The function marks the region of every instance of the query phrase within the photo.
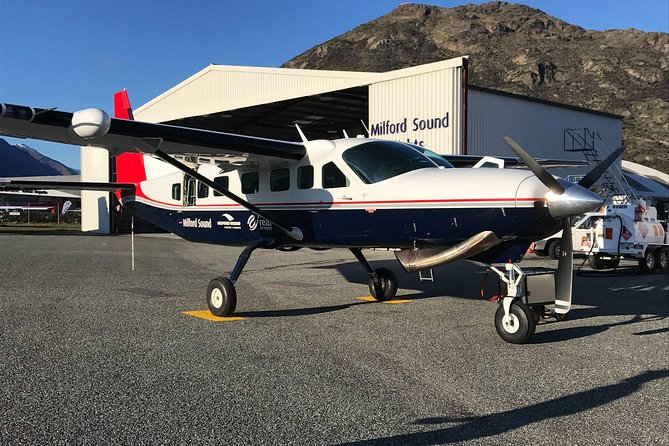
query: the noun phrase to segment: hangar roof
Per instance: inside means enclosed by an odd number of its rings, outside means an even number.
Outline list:
[[[293,124],[298,123],[309,139],[330,139],[341,136],[345,129],[352,136],[366,132],[360,120],[368,121],[369,97],[369,86],[373,84],[465,65],[467,56],[382,73],[231,66],[212,64],[135,110],[135,117],[143,121],[168,123],[177,125],[294,141],[300,140]],[[558,107],[570,108],[620,119],[618,115],[536,99],[481,87],[469,86],[470,88],[531,101],[537,101]]]
[[[381,73],[248,67],[216,65],[210,65],[136,110],[135,117],[144,121],[157,122],[289,140],[299,140],[294,124],[299,124],[309,139],[325,138],[330,139],[345,130],[351,135],[365,132],[360,120],[368,120],[369,85],[376,83],[464,65],[465,56],[429,64]]]

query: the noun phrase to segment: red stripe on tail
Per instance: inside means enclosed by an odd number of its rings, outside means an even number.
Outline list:
[[[120,182],[137,184],[147,179],[144,164],[144,154],[140,153],[124,153],[116,157],[116,181]],[[118,119],[134,120],[128,95],[125,89],[114,94],[114,116]],[[138,186],[137,193],[141,190]],[[120,191],[116,194],[120,194]]]
[[[114,116],[119,119],[134,120],[130,103],[126,90],[122,90],[114,94]]]

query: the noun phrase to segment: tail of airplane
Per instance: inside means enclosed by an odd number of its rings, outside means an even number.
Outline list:
[[[137,184],[147,179],[145,170],[143,153],[124,153],[116,157],[116,181],[120,182],[133,183]],[[125,89],[114,94],[114,117],[118,119],[134,120],[134,118],[127,92]]]

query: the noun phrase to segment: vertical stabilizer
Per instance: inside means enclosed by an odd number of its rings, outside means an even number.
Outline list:
[[[125,89],[114,94],[114,116],[119,119],[134,120],[134,118],[127,92]]]
[[[141,153],[124,153],[116,157],[116,181],[121,182],[133,183],[137,184],[147,179],[144,164],[144,155]],[[125,89],[114,94],[114,117],[118,119],[134,120],[134,118],[127,91]]]

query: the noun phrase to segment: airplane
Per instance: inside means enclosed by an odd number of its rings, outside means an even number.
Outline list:
[[[114,94],[115,118],[96,108],[70,112],[0,103],[0,135],[39,139],[81,146],[104,147],[116,156],[117,183],[58,184],[58,188],[82,188],[114,190],[123,208],[189,241],[244,247],[229,277],[212,278],[207,287],[206,299],[209,310],[216,316],[229,316],[236,310],[237,296],[235,285],[255,249],[348,248],[369,275],[368,290],[379,301],[395,298],[398,282],[391,269],[372,267],[361,250],[368,248],[392,249],[399,263],[408,272],[421,271],[465,258],[489,265],[505,263],[505,271],[491,267],[508,286],[495,315],[495,327],[503,341],[525,344],[534,333],[537,321],[543,316],[564,317],[571,307],[573,263],[569,217],[590,211],[603,203],[600,197],[588,189],[622,153],[624,147],[615,151],[575,184],[550,174],[510,137],[504,140],[530,170],[456,168],[439,155],[423,147],[408,143],[359,137],[330,140],[308,140],[298,126],[301,143],[134,120],[126,90]],[[518,264],[532,242],[555,233],[563,229],[562,252],[555,275],[554,310],[528,303],[521,281],[525,275]],[[28,181],[0,180],[0,188],[36,187]]]

